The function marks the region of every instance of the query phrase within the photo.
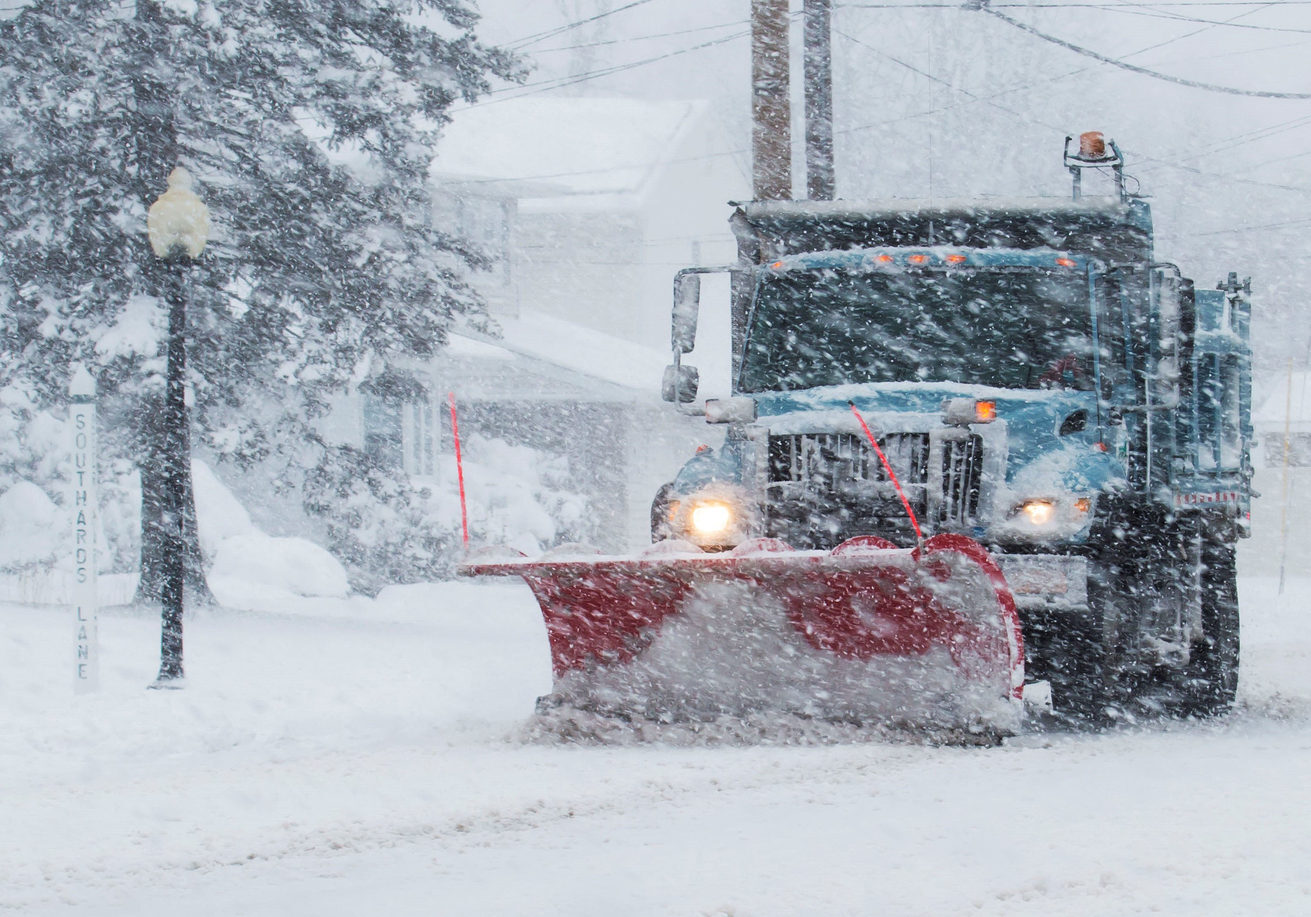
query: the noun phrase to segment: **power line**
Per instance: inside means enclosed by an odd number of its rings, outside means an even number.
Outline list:
[[[1203,179],[1239,184],[1282,191],[1288,191],[1304,194],[1311,194],[1311,187],[1288,185],[1254,179],[1245,179],[1232,174],[1217,173],[1205,171],[1196,167],[1166,160],[1145,158],[1136,161],[1139,165],[1146,164],[1155,164],[1160,167],[1188,172]]]
[[[1128,71],[1160,80],[1207,91],[1250,97],[1297,100],[1311,100],[1311,93],[1279,92],[1259,90],[1248,90],[1205,83],[1165,74],[1109,57],[1041,31],[985,5],[980,10],[1020,30],[1073,52]]]
[[[971,102],[985,104],[997,109],[1019,120],[1061,133],[1062,128],[1045,123],[1000,104],[995,100],[1002,95],[1016,90],[1006,90],[995,93],[990,96],[982,96],[957,86],[946,80],[877,48],[839,29],[834,29],[836,34],[909,71],[944,86],[956,94],[967,97]],[[848,129],[841,133],[847,133],[879,127],[903,119],[899,117],[891,122],[887,121]],[[938,113],[958,106],[950,105],[943,108],[934,108],[927,111],[908,116],[903,118],[922,117]]]
[[[538,42],[612,15],[643,5],[652,0],[631,0],[633,1],[611,10],[604,11],[593,16],[572,22],[510,42],[507,46],[514,50],[518,50]]]
[[[1187,237],[1194,237],[1237,234],[1283,228],[1311,223],[1311,217],[1254,226],[1248,226],[1202,232],[1190,232]]]
[[[744,38],[750,34],[747,30],[640,60],[593,70],[583,74],[549,79],[538,82],[492,90],[488,95],[501,97],[473,103],[468,108],[481,107],[569,86],[626,71],[699,50]],[[512,92],[518,93],[514,95],[501,95]]]
[[[1109,5],[1094,8],[1106,11],[1159,19],[1175,22],[1187,22],[1247,30],[1304,34],[1311,34],[1311,29],[1282,26],[1274,26],[1240,23],[1230,20],[1213,20],[1167,12],[1156,12],[1149,8],[1136,8],[1126,5]],[[1249,12],[1259,12],[1259,10],[1253,10]]]
[[[938,83],[969,100],[840,130],[838,134],[847,135],[939,113],[964,104],[984,103],[1021,121],[1059,132],[1065,128],[1049,124],[996,102],[1002,96],[1032,88],[1030,84],[1000,91],[988,96],[982,96],[953,85],[948,81],[884,52],[849,34],[838,30],[837,34],[920,76]],[[496,92],[507,92],[522,88],[530,90],[516,95],[474,104],[471,108],[506,101],[605,76],[746,36],[746,31],[642,60],[614,66],[576,76],[545,81],[526,87],[510,87]],[[649,167],[648,163],[577,170],[511,178],[470,179],[466,184],[486,184],[559,178],[606,173],[623,169]],[[1199,169],[1161,161],[1163,165],[1191,172],[1203,178],[1300,193],[1311,193],[1311,188],[1293,186],[1204,172]],[[674,160],[670,162],[691,162],[744,155],[750,151],[746,148]],[[1161,6],[1190,5],[1265,7],[1270,3],[1244,3],[1222,2],[1206,4],[1157,4]],[[948,8],[962,8],[955,4],[869,4],[860,6],[874,7],[901,6]],[[1264,138],[1265,131],[1284,126],[1276,124],[1270,128],[1251,132],[1252,140]],[[1243,139],[1249,135],[1240,134],[1223,142],[1220,148],[1231,141],[1248,142]],[[1311,0],[1285,0],[1285,2],[1311,5]],[[1055,4],[1077,6],[1104,7],[1097,4]],[[1131,53],[1136,54],[1161,46],[1155,45]],[[1286,122],[1297,126],[1303,119]],[[1161,160],[1143,159],[1139,164]],[[1186,36],[1180,36],[1164,43],[1180,40]],[[1083,71],[1077,70],[1064,76],[1074,75]],[[1121,65],[1120,61],[1106,60],[1111,63]]]
[[[969,98],[971,103],[983,103],[1010,115],[1018,120],[1060,132],[1061,128],[1046,123],[1000,104],[995,101],[999,96],[1019,90],[1003,90],[990,96],[981,96],[956,86],[947,81],[916,66],[886,53],[838,29],[835,33],[916,74],[940,84],[957,94]],[[1175,162],[1145,157],[1134,161],[1139,165],[1158,163],[1164,167],[1182,170],[1206,179],[1303,194],[1311,194],[1311,188],[1241,178],[1235,175],[1213,173]],[[870,124],[846,129],[838,133],[844,134],[872,129],[912,118],[929,116],[956,107],[959,103]]]
[[[1173,7],[1258,7],[1276,5],[1258,0],[1219,0],[1215,2],[1195,2],[1189,0],[1185,2],[1160,2],[1148,4],[1125,3],[1051,2],[1036,2],[1030,3],[1010,2],[985,4],[993,8],[1047,9],[1085,9],[1125,11],[1129,8],[1155,9]],[[975,6],[963,1],[959,2],[921,2],[903,3],[889,2],[845,3],[835,4],[835,8],[862,9],[921,9],[930,8],[975,10]],[[1311,5],[1311,0],[1278,0],[1277,5],[1286,6]]]
[[[730,22],[661,33],[655,33],[624,38],[610,39],[551,48],[539,49],[532,54],[540,54],[571,51],[641,41],[681,36],[734,27],[739,27],[750,24],[747,20],[737,20]]]

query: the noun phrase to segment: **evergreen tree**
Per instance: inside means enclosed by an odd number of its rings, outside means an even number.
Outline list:
[[[214,220],[211,244],[191,270],[187,357],[194,429],[218,453],[243,461],[262,460],[292,437],[312,436],[307,423],[324,410],[329,396],[399,358],[429,356],[454,321],[480,323],[481,305],[463,278],[479,254],[432,224],[427,167],[451,105],[487,91],[489,77],[517,78],[515,59],[476,40],[474,12],[460,0],[164,0],[43,0],[0,24],[0,246],[0,385],[16,385],[39,403],[61,401],[72,362],[93,366],[109,411],[120,421],[122,447],[139,465],[142,481],[142,600],[157,598],[163,486],[163,379],[167,308],[161,299],[167,278],[146,244],[145,214],[177,164],[189,169]],[[191,583],[203,590],[192,524]]]

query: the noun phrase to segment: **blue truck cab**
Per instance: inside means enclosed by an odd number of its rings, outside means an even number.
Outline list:
[[[1250,283],[1228,272],[1215,289],[1202,289],[1155,255],[1150,205],[1123,191],[1118,148],[1092,145],[1073,156],[1065,159],[1076,179],[1074,200],[865,204],[840,201],[780,201],[739,203],[730,221],[738,243],[739,263],[726,268],[688,268],[676,276],[671,365],[665,374],[664,397],[681,404],[696,401],[697,372],[680,360],[693,347],[701,274],[726,270],[732,278],[733,397],[706,403],[707,421],[726,425],[723,445],[697,453],[657,495],[652,508],[652,538],[688,540],[708,550],[725,550],[752,538],[775,537],[799,548],[831,548],[854,536],[876,534],[909,548],[921,535],[965,533],[987,546],[1004,570],[1022,617],[1029,678],[1050,684],[1057,713],[1086,722],[1162,709],[1205,716],[1230,706],[1237,684],[1238,638],[1235,544],[1247,531],[1250,503]],[[1078,182],[1084,168],[1113,168],[1119,194],[1108,198],[1082,198]]]

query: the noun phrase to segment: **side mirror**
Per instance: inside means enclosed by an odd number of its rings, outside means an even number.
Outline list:
[[[662,383],[662,398],[666,401],[686,404],[695,400],[699,385],[699,373],[696,367],[678,364],[665,367]]]
[[[674,350],[679,353],[689,353],[694,349],[699,309],[700,281],[700,273],[681,272],[675,277],[674,298],[671,326],[671,343]]]

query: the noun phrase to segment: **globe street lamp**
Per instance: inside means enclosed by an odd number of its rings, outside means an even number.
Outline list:
[[[185,169],[178,167],[167,177],[168,190],[153,203],[148,211],[147,232],[152,251],[164,264],[169,317],[164,428],[166,500],[163,522],[164,575],[161,593],[162,615],[161,664],[156,686],[178,686],[184,675],[182,625],[185,564],[185,478],[190,457],[188,420],[185,398],[185,370],[187,277],[189,264],[201,254],[208,237],[210,225],[208,209],[192,190],[192,178]]]

